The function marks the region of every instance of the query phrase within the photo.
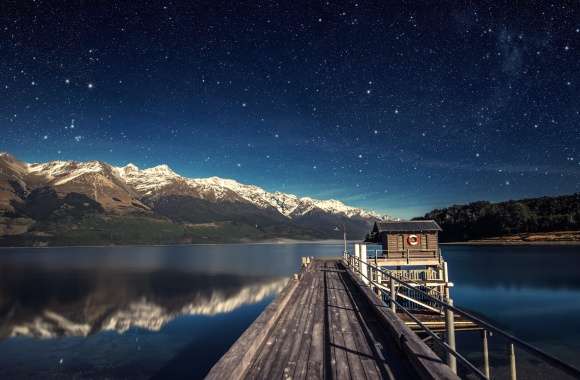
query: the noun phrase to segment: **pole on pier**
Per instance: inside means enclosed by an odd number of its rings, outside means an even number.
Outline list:
[[[391,296],[390,303],[390,307],[393,312],[396,313],[396,302],[395,304],[396,298],[396,293],[395,282],[394,278],[390,277],[389,288],[390,286],[390,298]]]
[[[445,312],[446,334],[446,340],[448,345],[454,350],[456,350],[455,328],[454,321],[454,314],[451,309],[447,308]],[[447,354],[447,363],[453,372],[457,374],[457,360],[455,356],[449,352]],[[453,301],[450,299],[448,299],[448,303],[453,306]]]
[[[456,350],[455,328],[454,317],[454,313],[450,308],[446,308],[445,313],[446,335],[446,341],[450,348]],[[447,263],[443,261],[443,271],[445,286],[445,298],[449,305],[453,306],[453,301],[450,296],[449,277]],[[447,363],[453,372],[457,374],[457,360],[455,356],[449,352],[447,352]]]
[[[376,288],[377,294],[377,295],[381,296],[381,290],[379,286],[383,285],[382,284],[382,272],[379,270],[377,270],[376,273],[376,277],[377,277],[376,281],[378,285]]]
[[[515,348],[513,343],[510,342],[508,345],[510,368],[510,380],[517,380],[516,365]]]
[[[490,373],[489,358],[488,337],[488,333],[486,329],[482,330],[483,352],[483,366],[485,376],[489,379],[490,379]]]
[[[360,243],[355,243],[354,246],[354,254],[352,266],[355,273],[356,275],[358,272],[359,267],[360,269],[360,262],[359,264],[360,256]]]
[[[359,250],[361,262],[360,260],[360,266],[361,278],[363,282],[367,285],[369,284],[368,275],[367,254],[367,248],[366,244],[360,244],[360,252]]]
[[[348,252],[347,247],[347,239],[346,228],[344,224],[343,225],[343,233],[344,251],[343,253],[346,260]]]

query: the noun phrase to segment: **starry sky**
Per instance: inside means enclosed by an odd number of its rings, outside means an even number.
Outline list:
[[[29,162],[59,159],[102,160],[117,165],[133,164],[144,167],[165,163],[181,174],[193,177],[219,176],[303,196],[334,199],[401,217],[417,216],[436,207],[478,200],[493,201],[580,192],[580,5],[575,2],[539,1],[481,2],[471,1],[447,3],[378,1],[200,1],[130,2],[38,1],[3,1],[0,5],[0,149]]]

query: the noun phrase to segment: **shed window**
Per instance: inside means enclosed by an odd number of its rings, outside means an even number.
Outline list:
[[[428,235],[425,234],[421,235],[421,248],[422,250],[426,250],[427,248],[427,236]]]
[[[403,235],[398,235],[397,238],[397,246],[399,250],[403,250],[404,249],[403,240]]]

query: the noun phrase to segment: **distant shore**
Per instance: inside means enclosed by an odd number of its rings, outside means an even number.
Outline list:
[[[532,233],[526,233],[490,238],[464,241],[440,243],[443,245],[580,245],[580,231],[554,231],[556,232]]]
[[[197,243],[193,243],[181,244],[177,243],[173,244],[114,244],[92,245],[54,245],[32,246],[0,246],[0,250],[7,249],[34,249],[77,248],[114,248],[137,247],[176,247],[199,246],[204,246],[227,245],[231,246],[242,245],[284,245],[307,244],[336,245],[342,245],[344,241],[339,239],[317,240],[301,240],[295,239],[281,238],[279,239],[272,239],[260,241],[235,242]],[[350,243],[354,241],[347,241]]]

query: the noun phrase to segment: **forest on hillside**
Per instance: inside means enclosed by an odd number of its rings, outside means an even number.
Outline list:
[[[534,198],[494,203],[483,201],[474,202],[466,205],[455,205],[441,209],[436,209],[426,214],[423,218],[436,220],[443,229],[440,235],[441,241],[463,241],[523,233],[580,230],[580,193],[570,195]]]

